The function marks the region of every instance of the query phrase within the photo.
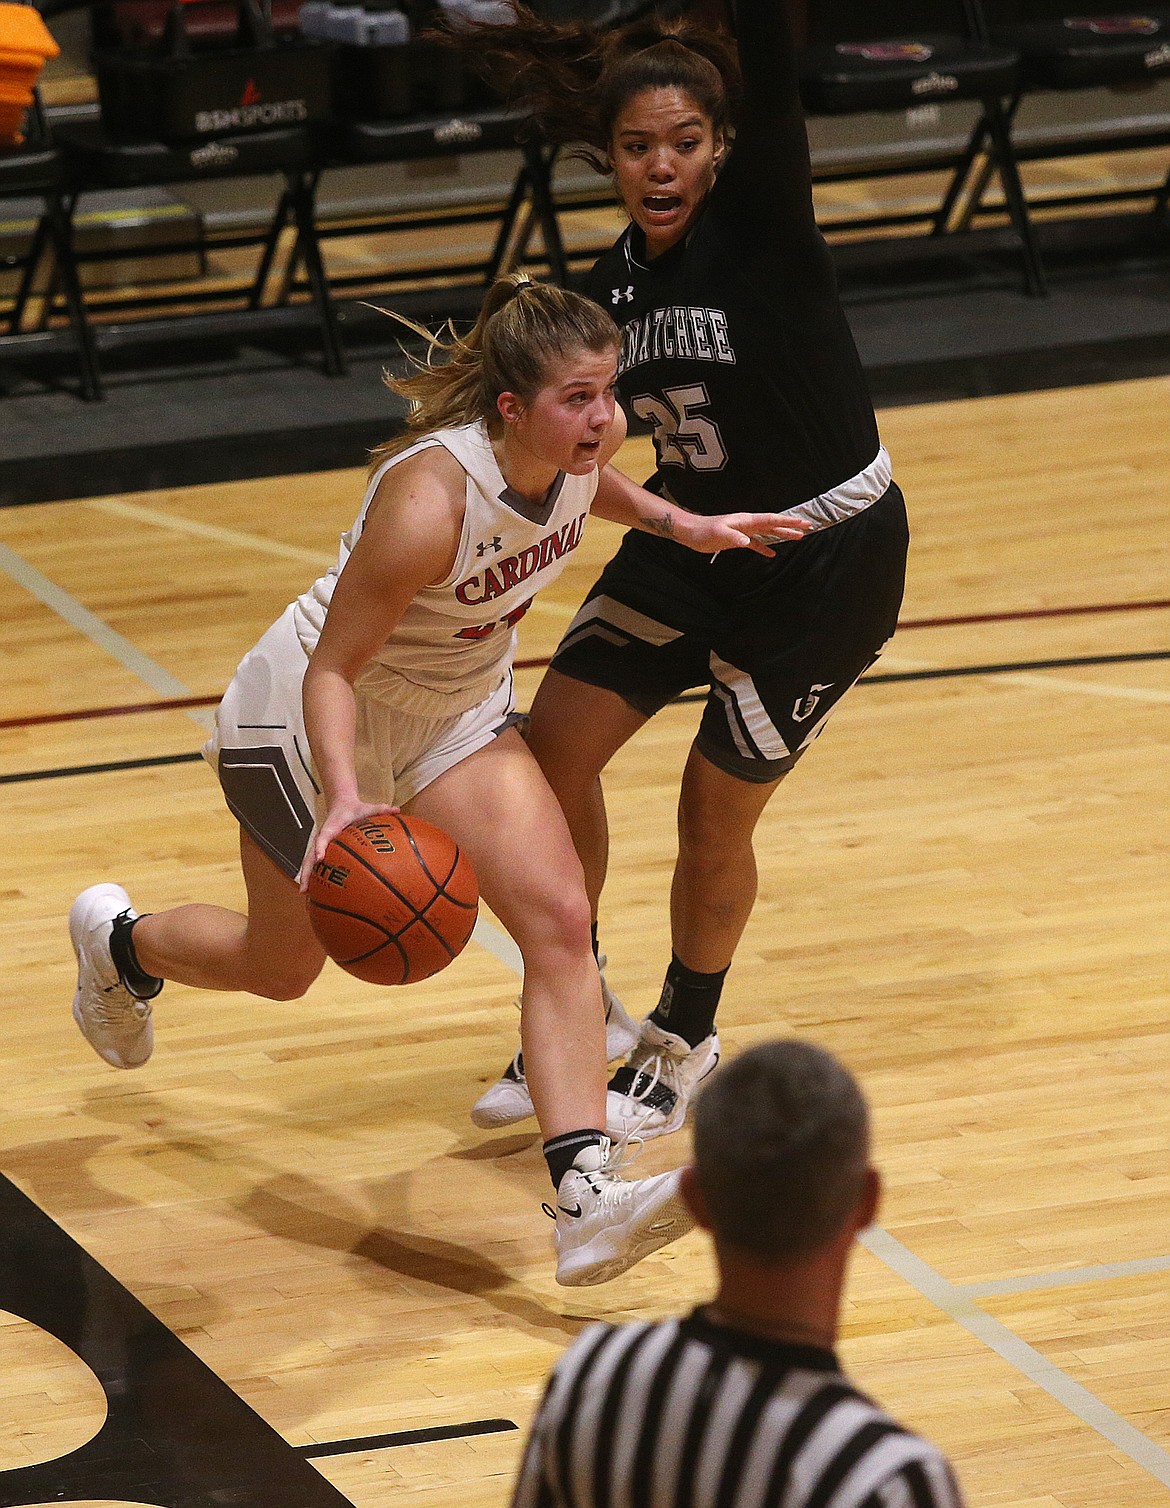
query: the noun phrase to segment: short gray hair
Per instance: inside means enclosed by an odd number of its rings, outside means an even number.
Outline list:
[[[755,1045],[713,1075],[697,1100],[694,1125],[695,1159],[699,1181],[714,1235],[720,1242],[766,1261],[782,1262],[806,1256],[839,1234],[862,1194],[869,1157],[869,1115],[863,1092],[849,1071],[828,1051],[805,1041],[785,1040]]]

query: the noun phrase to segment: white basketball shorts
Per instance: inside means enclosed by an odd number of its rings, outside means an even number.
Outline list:
[[[301,690],[308,659],[298,637],[291,605],[241,662],[216,712],[215,730],[201,751],[216,771],[229,808],[258,845],[291,877],[298,874],[321,811],[321,793],[304,724]],[[357,700],[356,757],[359,790],[366,800],[404,806],[435,779],[518,723],[511,672],[493,693],[471,709],[445,718],[416,717],[359,693]]]

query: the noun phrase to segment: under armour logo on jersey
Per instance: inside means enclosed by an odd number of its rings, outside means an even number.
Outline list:
[[[632,302],[634,297],[634,285],[628,285],[624,291],[619,288],[614,288],[611,293],[611,303],[616,306],[622,301]]]
[[[820,693],[831,688],[834,683],[826,683],[822,684],[814,683],[804,697],[798,698],[793,707],[792,718],[794,722],[802,722],[808,719],[821,701]]]
[[[478,543],[476,547],[477,554],[477,558],[482,558],[490,548],[498,553],[502,550],[502,541],[501,536],[496,535],[489,541]]]

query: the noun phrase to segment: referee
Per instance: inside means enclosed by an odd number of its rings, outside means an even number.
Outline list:
[[[869,1161],[869,1115],[860,1087],[835,1057],[810,1043],[787,1040],[756,1046],[714,1075],[699,1096],[695,1120],[695,1165],[684,1172],[683,1193],[701,1225],[712,1233],[720,1279],[717,1298],[685,1317],[657,1324],[591,1325],[557,1364],[535,1419],[513,1499],[513,1508],[962,1508],[962,1497],[942,1452],[894,1421],[844,1377],[834,1352],[845,1273],[855,1235],[874,1219],[880,1179]]]

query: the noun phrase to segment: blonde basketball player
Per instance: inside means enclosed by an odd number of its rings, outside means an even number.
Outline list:
[[[524,959],[521,1030],[530,1087],[554,1187],[559,1282],[576,1285],[605,1281],[690,1227],[675,1172],[632,1182],[621,1179],[605,1128],[606,1058],[604,1013],[583,874],[559,806],[517,730],[511,675],[516,624],[536,589],[555,578],[576,546],[590,509],[629,526],[672,531],[702,550],[760,546],[750,536],[798,537],[803,528],[771,514],[699,518],[644,492],[608,465],[625,432],[613,395],[619,338],[610,316],[580,296],[518,277],[494,285],[472,335],[445,348],[449,359],[395,385],[415,406],[405,435],[380,449],[358,520],[342,541],[339,563],[292,604],[243,661],[219,708],[215,733],[205,749],[238,822],[249,914],[201,903],[139,917],[120,884],[93,885],[76,899],[69,922],[80,973],[73,1014],[86,1039],[107,1062],[127,1069],[146,1063],[154,1046],[151,1002],[165,980],[280,999],[299,998],[317,978],[326,956],[310,926],[301,881],[332,835],[361,816],[401,807],[447,829],[472,861],[486,901],[515,938]]]

